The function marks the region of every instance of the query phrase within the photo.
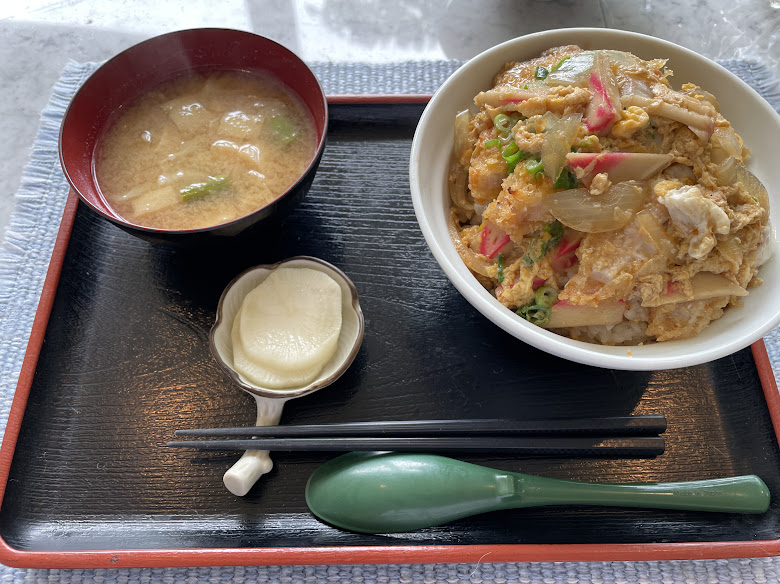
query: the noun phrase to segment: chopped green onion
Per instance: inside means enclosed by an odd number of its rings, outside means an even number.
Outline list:
[[[562,59],[555,65],[551,68],[550,72],[554,72],[558,70],[563,64],[564,62],[570,58],[571,57],[565,57]]]
[[[543,230],[550,235],[550,239],[547,242],[547,250],[553,247],[559,243],[563,236],[564,231],[563,226],[558,220],[554,222],[544,226]]]
[[[514,141],[507,146],[502,150],[502,155],[506,162],[508,166],[508,170],[510,174],[514,172],[517,163],[520,159],[522,154]]]
[[[511,143],[502,150],[502,155],[505,159],[519,151],[519,148],[514,141]]]
[[[564,168],[554,183],[553,188],[556,189],[562,189],[564,190],[573,189],[577,187],[579,183],[575,175],[569,170]]]
[[[551,286],[545,285],[536,290],[535,297],[535,301],[537,305],[550,309],[557,300],[558,294],[558,290]]]
[[[539,238],[535,237],[531,243],[523,258],[524,263],[529,266],[533,265],[535,262],[539,261],[544,257],[546,250],[544,243],[540,242]]]
[[[517,163],[522,159],[523,155],[523,151],[519,151],[514,154],[507,157],[504,157],[509,167],[510,173],[514,171]]]
[[[544,169],[541,160],[529,159],[526,163],[526,168],[529,173],[533,175],[535,179],[538,179],[540,175],[544,173]]]
[[[500,140],[498,139],[490,139],[492,140],[487,140],[484,144],[485,149],[486,148],[490,148],[494,146],[498,146],[500,144]]]
[[[503,254],[498,254],[497,261],[497,280],[499,284],[502,284],[504,280],[504,258]]]
[[[540,261],[548,252],[552,248],[559,243],[563,236],[564,231],[563,226],[559,221],[544,225],[542,231],[550,236],[546,238],[537,236],[532,241],[523,258],[524,263],[529,266],[536,262]]]
[[[547,323],[549,321],[550,311],[547,307],[536,304],[530,304],[519,308],[516,312],[519,316],[527,320],[533,324],[540,325]]]
[[[511,120],[509,116],[502,113],[500,113],[495,116],[493,120],[494,126],[499,133],[504,133],[509,132],[511,128],[510,126]]]
[[[520,160],[530,157],[531,154],[520,149],[514,141],[513,141],[502,150],[502,155],[509,167],[509,172],[511,173],[515,171],[515,167]]]
[[[549,74],[549,71],[545,68],[541,66],[538,66],[535,71],[534,77],[537,79],[546,79]]]
[[[230,183],[228,176],[221,175],[216,177],[210,177],[206,182],[194,183],[179,190],[183,202],[190,202],[221,191],[229,187]]]

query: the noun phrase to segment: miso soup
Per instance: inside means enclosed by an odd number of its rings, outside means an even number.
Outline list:
[[[313,119],[300,98],[275,79],[236,72],[214,72],[188,76],[165,83],[132,103],[117,118],[101,141],[96,167],[97,180],[106,202],[124,219],[138,225],[166,229],[196,229],[220,224],[246,215],[268,204],[294,184],[312,160],[317,145]]]

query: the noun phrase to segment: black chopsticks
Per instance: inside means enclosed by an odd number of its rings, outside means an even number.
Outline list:
[[[383,436],[504,435],[618,435],[627,436],[652,435],[663,433],[667,428],[666,418],[660,414],[596,418],[572,418],[537,420],[480,419],[362,422],[284,426],[255,426],[227,428],[186,429],[173,432],[178,436],[205,437],[272,437]]]
[[[197,429],[176,430],[175,435],[195,439],[168,442],[167,446],[225,451],[254,450],[294,451],[326,451],[389,450],[419,452],[488,452],[554,456],[611,456],[648,457],[663,454],[665,442],[659,435],[667,429],[666,419],[660,415],[638,415],[619,417],[537,420],[477,419],[396,421],[306,425]]]
[[[451,452],[480,452],[528,454],[542,456],[612,456],[645,457],[657,456],[664,452],[665,443],[662,437],[615,438],[563,437],[530,438],[526,437],[469,437],[393,438],[376,438],[370,437],[348,438],[341,437],[311,438],[251,439],[168,442],[167,446],[197,448],[203,450],[234,451],[239,450],[306,451],[328,451],[335,452],[358,451]]]

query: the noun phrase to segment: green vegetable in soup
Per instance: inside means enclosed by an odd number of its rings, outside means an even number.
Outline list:
[[[277,115],[270,119],[269,125],[273,135],[281,144],[286,146],[296,140],[299,136],[299,130],[295,123],[287,117],[282,115]]]
[[[211,177],[205,182],[194,183],[181,189],[180,192],[182,201],[187,202],[198,200],[206,196],[220,192],[230,187],[230,182],[228,177],[224,175],[220,175],[215,177]]]

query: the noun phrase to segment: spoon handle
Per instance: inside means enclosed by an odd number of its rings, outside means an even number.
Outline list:
[[[591,505],[740,513],[764,513],[768,508],[770,496],[768,488],[760,478],[754,475],[681,482],[631,484],[609,483],[584,483],[518,474],[514,474],[515,490],[512,503],[507,502],[510,507],[525,507],[545,505]]]
[[[761,513],[767,510],[770,498],[769,490],[760,478],[753,475],[685,482],[657,483],[584,483],[502,471],[438,455],[383,452],[353,452],[333,459],[318,468],[311,476],[306,487],[306,500],[311,511],[321,519],[344,529],[367,533],[389,533],[409,531],[439,525],[475,514],[514,508],[554,505],[590,505],[728,512],[735,513]]]

